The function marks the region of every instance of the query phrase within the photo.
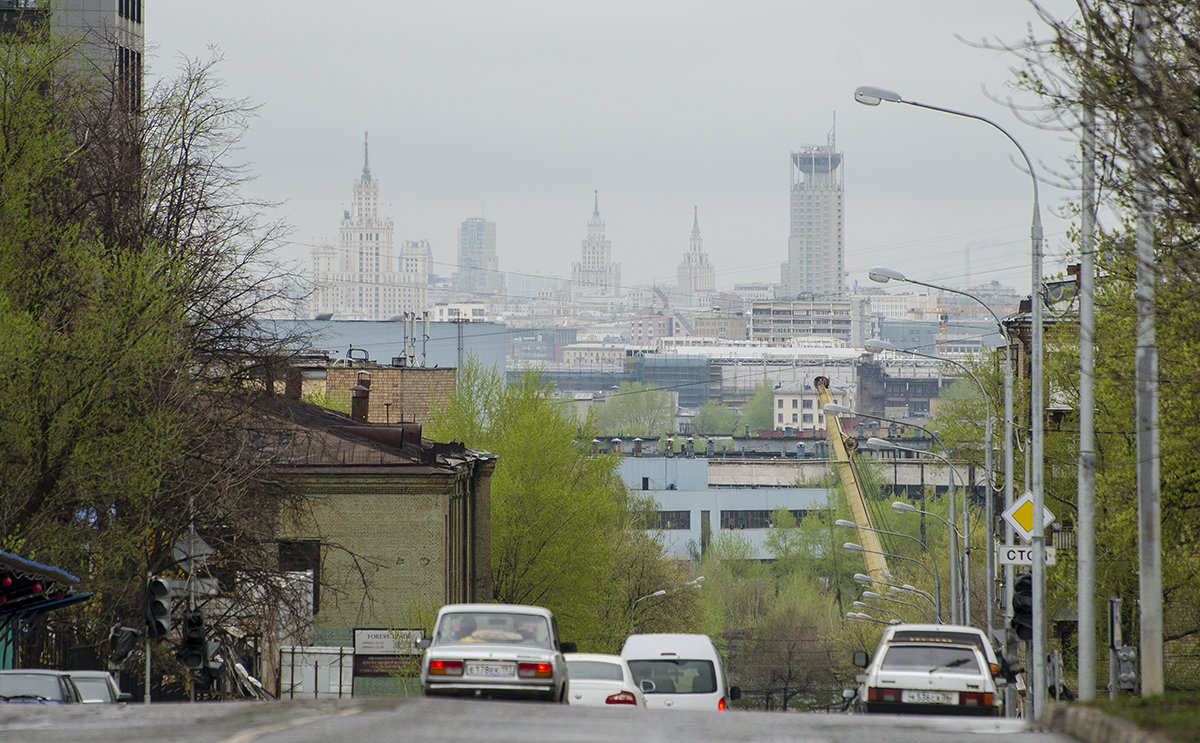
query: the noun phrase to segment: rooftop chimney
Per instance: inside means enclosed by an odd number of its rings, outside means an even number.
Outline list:
[[[351,388],[351,417],[356,423],[368,423],[369,399],[369,393],[371,381],[370,372],[360,371],[357,375],[357,384]]]

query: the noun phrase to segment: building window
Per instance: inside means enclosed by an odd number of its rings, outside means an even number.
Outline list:
[[[319,609],[320,567],[320,544],[318,540],[281,540],[278,544],[279,568],[281,572],[311,572],[312,580],[312,608],[314,616]]]
[[[721,529],[764,529],[772,527],[772,510],[732,510],[730,511],[721,511]],[[808,511],[796,509],[788,509],[799,524]]]
[[[653,514],[648,517],[647,529],[654,530],[690,530],[690,511],[684,510],[678,511],[659,511]]]
[[[791,422],[794,423],[798,422],[798,414],[794,413],[793,413],[791,418]]]
[[[813,399],[804,399],[802,408],[807,409],[811,409],[813,406]]]
[[[777,400],[777,407],[781,409],[784,407],[784,402],[782,398],[781,398]]]
[[[798,406],[798,401],[795,397],[791,401],[791,407],[795,410]]]

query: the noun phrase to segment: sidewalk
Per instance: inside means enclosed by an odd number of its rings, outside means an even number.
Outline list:
[[[1108,715],[1094,708],[1081,705],[1050,701],[1047,708],[1039,718],[1039,723],[1048,730],[1068,735],[1083,743],[1171,743],[1168,739],[1141,729],[1131,722]]]

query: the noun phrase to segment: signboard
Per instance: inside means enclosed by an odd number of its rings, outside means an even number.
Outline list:
[[[1016,565],[1033,566],[1033,550],[1031,546],[1000,544],[997,547],[997,563],[1003,565]],[[1052,546],[1044,546],[1045,565],[1056,565],[1056,549]]]
[[[402,629],[396,630],[355,628],[354,633],[354,655],[415,655],[421,653],[415,647],[415,643],[423,637],[423,632],[418,629]]]
[[[406,655],[364,655],[354,654],[353,659],[353,677],[417,677],[420,672],[420,658]]]
[[[1022,496],[1012,503],[1002,514],[1004,518],[1027,543],[1031,540],[1034,523],[1033,497],[1031,491],[1026,491]],[[1043,504],[1042,522],[1043,529],[1053,523],[1055,519],[1054,515]]]

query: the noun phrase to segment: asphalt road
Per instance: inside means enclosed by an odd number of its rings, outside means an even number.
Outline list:
[[[65,707],[0,704],[0,743],[133,743],[143,741],[161,743],[347,743],[390,741],[494,741],[498,743],[573,743],[634,740],[638,743],[687,743],[706,741],[769,743],[777,741],[824,743],[956,743],[971,741],[1015,743],[1072,743],[1072,737],[1033,729],[1024,720],[956,717],[843,715],[753,712],[688,712],[598,709],[527,703],[406,698],[379,698],[349,700],[227,703]]]

